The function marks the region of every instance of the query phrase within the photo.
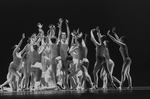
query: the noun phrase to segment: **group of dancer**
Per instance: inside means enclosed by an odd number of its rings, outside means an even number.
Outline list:
[[[103,81],[102,89],[107,89],[109,85],[117,89],[117,88],[122,89],[124,81],[127,77],[128,83],[128,88],[132,89],[132,80],[130,74],[130,70],[131,60],[128,54],[128,50],[127,46],[124,42],[124,36],[120,37],[115,33],[115,28],[112,29],[112,31],[108,30],[107,34],[112,40],[120,46],[120,51],[123,58],[123,64],[121,74],[121,82],[115,77],[113,75],[114,63],[109,54],[109,50],[107,46],[108,40],[104,39],[104,35],[101,34],[98,26],[90,31],[91,42],[92,41],[96,47],[96,61],[93,69],[93,73],[94,81],[92,81],[91,77],[88,72],[89,66],[89,61],[87,57],[88,53],[87,42],[87,34],[85,33],[79,32],[79,30],[74,30],[70,33],[69,24],[68,20],[65,20],[67,32],[62,32],[62,25],[64,19],[60,18],[58,24],[59,31],[58,34],[58,38],[56,35],[56,28],[54,24],[49,25],[49,29],[46,36],[42,28],[44,26],[40,23],[37,24],[39,33],[38,34],[34,33],[28,40],[27,43],[21,51],[20,50],[21,45],[26,35],[23,33],[19,44],[15,46],[13,53],[13,60],[10,64],[8,68],[7,80],[2,84],[0,86],[1,90],[4,90],[4,85],[5,87],[8,83],[12,91],[37,90],[51,89],[58,90],[63,90],[67,89],[74,90],[82,90],[87,88],[86,81],[88,81],[91,86],[91,89],[95,89],[99,88],[98,85],[98,73],[100,70],[100,77]],[[98,42],[95,38],[95,32],[97,34]],[[115,84],[114,81],[119,84],[118,88]],[[113,36],[109,33],[113,33]]]

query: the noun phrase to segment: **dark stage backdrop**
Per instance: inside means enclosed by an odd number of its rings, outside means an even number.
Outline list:
[[[112,27],[116,27],[116,33],[120,36],[124,35],[127,39],[127,43],[129,51],[129,54],[132,60],[131,70],[131,74],[133,82],[133,86],[150,86],[149,76],[150,74],[149,70],[150,54],[149,33],[150,35],[150,8],[149,4],[150,4],[149,0],[1,0],[0,3],[0,53],[1,51],[0,60],[1,64],[0,69],[0,83],[3,83],[6,79],[9,64],[12,60],[12,56],[13,46],[18,43],[21,38],[21,34],[24,33],[26,34],[26,37],[22,44],[21,48],[23,48],[27,41],[28,37],[32,35],[32,33],[37,33],[38,31],[37,23],[40,22],[44,24],[43,29],[46,33],[48,29],[48,25],[51,24],[57,25],[59,18],[68,19],[69,21],[69,26],[71,31],[80,28],[81,32],[90,34],[90,30],[98,26],[99,26],[102,34],[106,34],[108,30],[112,28]],[[121,55],[119,51],[119,46],[113,42],[110,38],[106,37],[109,41],[109,49],[111,58],[115,62],[115,66],[113,74],[115,76],[120,80],[121,78],[121,68],[123,63]],[[95,48],[94,44],[90,40],[90,36],[88,36],[87,45],[89,49],[88,57],[90,64],[89,72],[93,80],[92,72],[95,61]],[[65,25],[64,23],[62,31],[66,31]],[[102,85],[102,81],[100,79],[100,86]],[[58,33],[58,27],[56,31]]]

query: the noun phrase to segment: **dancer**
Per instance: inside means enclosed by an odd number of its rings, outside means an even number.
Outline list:
[[[70,36],[70,32],[68,24],[68,20],[66,20],[67,34],[66,36],[66,33],[61,31],[62,23],[63,21],[60,17],[58,25],[59,29],[58,39],[59,41],[59,49],[60,53],[59,51],[61,58],[62,64],[62,68],[65,72],[65,87],[68,88],[68,83],[67,78],[68,72],[68,68],[66,60],[68,54],[67,53],[69,49],[69,42]]]
[[[117,34],[114,32],[115,28],[113,28],[112,31],[115,36],[114,38],[111,34],[110,36],[110,32],[109,34],[110,31],[106,34],[116,43],[120,46],[119,50],[123,58],[123,64],[121,74],[121,83],[119,88],[122,89],[123,84],[127,76],[128,84],[129,84],[128,87],[130,90],[132,87],[132,79],[130,75],[130,66],[132,62],[131,58],[129,57],[128,48],[124,41],[124,36],[123,36],[119,38]]]
[[[87,34],[85,34],[84,41],[82,38],[82,44],[83,48],[82,53],[84,53],[83,56],[82,68],[83,70],[83,78],[81,84],[82,82],[82,88],[83,90],[86,86],[85,80],[86,81],[87,80],[90,84],[93,89],[93,83],[91,78],[89,74],[88,73],[89,64],[89,60],[87,59],[88,49],[86,45],[86,40]],[[82,35],[82,32],[79,34]]]
[[[68,76],[68,80],[70,80],[70,87],[71,91],[72,89],[76,89],[76,85],[78,84],[75,83],[75,79],[73,77],[75,73],[76,70],[75,67],[76,64],[73,63],[73,57],[71,55],[67,57],[67,63],[69,67],[68,70],[70,72]]]
[[[55,36],[55,32],[56,30],[55,25],[52,24],[48,26],[49,28],[48,32],[47,30],[47,35],[51,35],[49,36],[53,37]]]
[[[6,77],[8,79],[2,84],[0,86],[1,90],[4,90],[3,87],[8,84],[9,84],[11,91],[17,91],[17,84],[15,75],[13,75],[9,70]],[[20,76],[21,78],[21,74],[24,68],[23,69],[24,65],[24,63],[22,60],[21,65],[17,72]],[[23,59],[23,56],[22,57]],[[19,84],[20,86],[20,83]]]
[[[44,33],[43,35],[42,33],[40,38],[42,43],[41,42],[41,46],[35,45],[33,45],[33,50],[34,48],[33,53],[33,59],[32,70],[30,71],[34,71],[34,69],[36,74],[35,75],[36,80],[35,85],[35,90],[39,90],[40,86],[39,88],[42,76],[42,64],[41,63],[42,59],[42,55],[45,50],[45,49],[47,45],[47,44],[44,43]]]
[[[55,83],[57,83],[56,78],[56,70],[57,64],[55,58],[59,56],[58,53],[59,55],[58,50],[58,45],[57,38],[55,37],[50,37],[49,41],[50,43],[50,52],[51,50],[50,57],[51,61],[52,71],[53,74],[52,79],[53,79]]]
[[[77,84],[78,82],[77,90],[81,88],[81,81],[83,77],[83,69],[82,65],[83,63],[83,59],[85,55],[83,54],[86,54],[82,51],[84,51],[84,49],[82,45],[82,35],[81,37],[82,33],[78,38],[77,36],[75,41],[77,45],[78,46],[74,46],[76,47],[70,49],[70,53],[76,50],[77,52],[78,57],[77,58],[76,72],[77,81],[78,79]]]
[[[18,92],[20,89],[19,85],[21,80],[21,76],[19,75],[18,70],[20,69],[22,61],[22,56],[21,56],[24,52],[26,48],[26,45],[23,50],[19,52],[21,44],[22,44],[24,37],[25,39],[25,35],[23,32],[22,37],[22,38],[17,46],[16,44],[15,47],[15,48],[13,52],[13,60],[10,64],[8,70],[7,81],[3,84],[0,86],[2,87],[8,83],[12,83],[10,82],[15,80],[13,79],[16,79],[17,83],[17,87],[16,85],[17,88],[14,88],[17,89]],[[15,75],[15,78],[14,77]]]
[[[94,44],[95,44],[96,48],[96,61],[94,67],[93,73],[94,79],[94,87],[97,88],[98,88],[98,77],[97,73],[98,73],[100,69],[101,71],[102,66],[104,68],[111,82],[112,86],[116,88],[116,86],[113,81],[112,77],[109,71],[108,70],[106,63],[106,60],[104,56],[104,52],[106,47],[105,48],[104,44],[102,40],[104,36],[105,35],[101,35],[100,33],[100,29],[99,31],[98,27],[95,29],[92,29],[91,32],[91,39]],[[97,33],[99,42],[99,44],[95,39],[93,33],[96,29]]]
[[[106,41],[103,41],[103,42],[106,47],[104,53],[104,55],[106,59],[107,67],[113,79],[113,81],[116,81],[120,86],[120,82],[116,77],[112,76],[113,71],[114,67],[114,65],[115,65],[113,61],[110,57],[108,48],[107,43],[109,41],[104,40]],[[107,89],[108,82],[107,78],[107,74],[104,68],[102,67],[100,75],[101,79],[102,77],[103,83],[103,89]]]

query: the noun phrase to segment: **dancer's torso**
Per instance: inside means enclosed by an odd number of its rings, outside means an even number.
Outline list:
[[[119,48],[121,54],[123,58],[124,63],[129,57],[128,50],[127,46],[123,45]]]
[[[14,66],[18,67],[20,65],[22,58],[20,54],[21,53],[16,52],[14,57],[13,58],[13,62]]]
[[[66,60],[67,54],[67,52],[69,48],[68,44],[61,42],[60,45],[60,55],[63,60]]]
[[[104,55],[103,55],[105,50],[105,46],[103,45],[97,45],[96,50],[96,60],[100,60],[99,59],[104,57]]]

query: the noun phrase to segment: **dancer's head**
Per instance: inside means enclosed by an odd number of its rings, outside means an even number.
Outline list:
[[[66,60],[69,64],[73,62],[73,57],[70,55],[68,55],[66,59]]]
[[[77,37],[76,40],[76,44],[81,45],[82,45],[82,37]]]
[[[14,45],[13,47],[15,50],[18,46],[19,45]],[[21,48],[18,48],[18,52],[20,49]]]
[[[110,46],[109,45],[109,41],[108,40],[104,40],[103,42],[106,47]]]
[[[127,40],[126,40],[125,36],[121,36],[123,37],[120,37],[120,41],[124,43],[126,43]]]
[[[51,36],[55,36],[55,29],[56,31],[55,25],[51,24],[50,26],[49,24],[50,32]]]
[[[54,44],[57,43],[57,38],[55,36],[51,38],[51,42]]]
[[[33,49],[36,51],[38,51],[38,47],[39,49],[38,45],[33,45]]]
[[[61,34],[61,39],[64,43],[66,39],[66,34],[67,33],[63,32]]]

